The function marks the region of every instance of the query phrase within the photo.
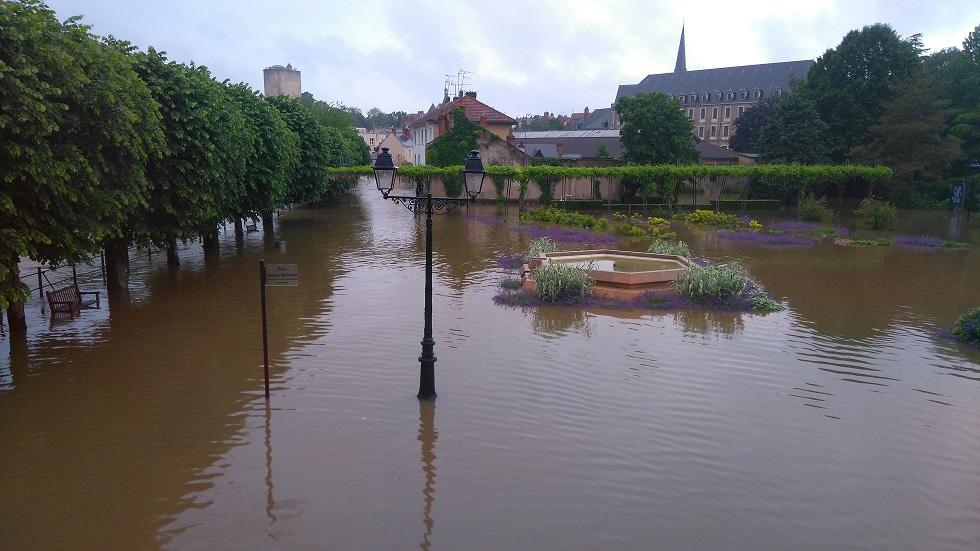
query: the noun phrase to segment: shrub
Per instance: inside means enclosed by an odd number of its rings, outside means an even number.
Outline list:
[[[532,275],[536,286],[537,292],[543,301],[551,303],[563,301],[572,301],[590,296],[595,282],[584,270],[559,262],[551,262],[544,266],[533,270]]]
[[[505,289],[514,290],[521,289],[523,285],[523,281],[518,278],[505,278],[500,281],[500,287]]]
[[[530,242],[525,256],[528,260],[536,257],[543,253],[555,252],[558,251],[558,245],[547,237],[541,237]]]
[[[951,332],[952,337],[958,341],[976,344],[980,344],[980,308],[975,308],[962,315],[957,319]]]
[[[885,230],[894,228],[897,217],[897,209],[885,201],[878,200],[871,198],[863,199],[857,210],[854,211],[858,219],[858,226],[865,229],[878,230]]]
[[[703,303],[710,298],[725,298],[742,293],[749,281],[746,271],[738,263],[734,262],[724,266],[690,264],[687,270],[679,275],[673,284],[679,293],[690,298],[697,303]]]
[[[688,214],[680,214],[674,215],[674,219],[682,220],[690,223],[717,226],[734,227],[739,225],[738,215],[719,213],[707,210],[698,209]]]
[[[675,255],[690,258],[691,254],[689,247],[685,242],[681,241],[676,244],[672,244],[661,240],[654,240],[649,247],[647,252],[656,254]]]
[[[800,199],[799,204],[799,210],[798,214],[801,221],[809,222],[828,223],[833,220],[833,212],[827,207],[825,198],[816,199],[813,195],[809,195]]]

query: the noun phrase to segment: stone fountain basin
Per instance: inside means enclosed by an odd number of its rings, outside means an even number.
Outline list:
[[[643,292],[668,289],[673,281],[688,268],[688,259],[680,256],[640,252],[603,249],[597,250],[572,251],[545,253],[529,261],[526,270],[525,288],[533,288],[533,280],[529,281],[529,271],[552,262],[561,262],[578,267],[586,271],[595,281],[594,293],[599,296],[628,299]]]

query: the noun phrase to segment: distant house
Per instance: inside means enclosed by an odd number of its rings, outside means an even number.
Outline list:
[[[534,158],[593,159],[597,157],[600,146],[604,146],[609,158],[621,158],[623,150],[620,140],[619,130],[612,130],[577,130],[530,132],[524,132],[518,131],[514,136],[514,143],[519,149],[523,149],[528,156]]]
[[[738,116],[764,98],[780,96],[782,92],[789,90],[791,80],[795,78],[805,79],[813,60],[802,60],[723,68],[687,71],[686,66],[684,32],[683,27],[674,73],[650,74],[637,84],[619,86],[616,101],[623,97],[632,97],[639,93],[661,93],[679,101],[683,111],[694,124],[694,135],[701,140],[727,149],[730,136],[734,134],[734,122]],[[617,128],[621,126],[618,115],[613,119],[613,126]]]
[[[372,127],[370,128],[357,128],[358,135],[361,137],[373,152],[378,146],[392,131],[392,129],[388,128],[383,129]]]
[[[387,134],[378,145],[376,151],[380,151],[380,148],[387,148],[392,156],[396,166],[400,166],[414,164],[414,143],[407,128],[401,132],[393,131]]]
[[[433,107],[423,116],[419,118],[409,126],[414,142],[414,164],[420,165],[425,163],[425,147],[433,140],[450,129],[453,123],[453,111],[458,108],[463,109],[468,119],[473,122],[481,125],[491,133],[501,138],[506,139],[512,128],[518,121],[477,100],[476,92],[469,91],[437,107]]]

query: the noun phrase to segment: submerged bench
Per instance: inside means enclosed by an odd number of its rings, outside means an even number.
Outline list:
[[[52,314],[59,313],[67,314],[71,316],[80,311],[81,308],[89,308],[91,307],[100,308],[100,292],[94,291],[81,291],[76,283],[69,286],[51,291],[46,293],[50,308]],[[94,295],[95,299],[83,299],[83,295]]]

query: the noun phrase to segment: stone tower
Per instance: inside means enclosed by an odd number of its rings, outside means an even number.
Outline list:
[[[285,95],[297,98],[301,95],[302,91],[301,86],[301,72],[288,64],[287,66],[275,65],[264,69],[264,92],[265,96]]]

